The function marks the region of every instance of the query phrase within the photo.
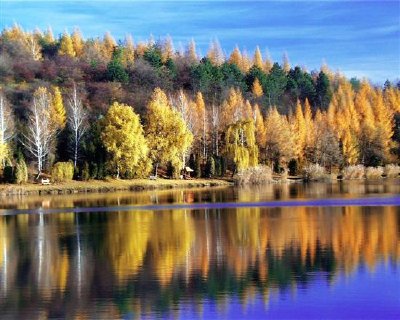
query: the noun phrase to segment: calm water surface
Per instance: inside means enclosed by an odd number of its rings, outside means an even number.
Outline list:
[[[285,318],[348,318],[355,319],[400,318],[400,203],[389,206],[320,206],[266,207],[194,208],[174,206],[181,204],[211,203],[253,203],[276,200],[330,198],[392,198],[400,194],[400,184],[397,180],[373,183],[289,185],[277,185],[243,189],[233,188],[151,191],[132,193],[35,197],[0,198],[0,319],[74,318],[81,319],[182,318],[262,319]],[[147,210],[129,209],[139,205],[148,205]],[[48,213],[55,208],[60,209],[57,213]]]

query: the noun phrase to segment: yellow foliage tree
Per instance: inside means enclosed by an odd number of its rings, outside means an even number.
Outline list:
[[[62,36],[60,40],[60,45],[58,53],[61,55],[67,55],[71,57],[75,57],[76,56],[76,52],[75,52],[73,43],[70,35],[65,31]]]
[[[241,120],[228,126],[225,137],[226,153],[227,157],[233,160],[236,166],[236,169],[239,171],[247,168],[256,166],[258,163],[258,148],[256,143],[254,122],[251,120]]]
[[[291,130],[290,125],[286,117],[278,113],[276,107],[272,107],[268,112],[265,119],[266,141],[265,147],[266,159],[270,164],[274,164],[280,166],[286,166],[289,160],[296,156],[295,151],[293,137]]]
[[[161,89],[156,88],[148,105],[146,134],[150,149],[150,156],[154,163],[157,176],[157,169],[159,165],[165,165],[169,163],[174,167],[176,174],[184,165],[184,156],[191,145],[193,140],[193,135],[188,128],[187,125],[178,111],[172,109],[165,93]]]
[[[258,46],[257,46],[254,54],[253,65],[263,70],[263,66],[264,66],[262,57],[261,52]]]
[[[286,51],[283,55],[283,65],[282,67],[286,74],[287,73],[289,72],[291,67],[290,64],[287,52]]]
[[[250,69],[252,65],[252,62],[246,50],[244,50],[242,54],[241,65],[240,69],[242,70],[240,71],[247,73]]]
[[[253,116],[256,133],[256,141],[258,146],[264,146],[266,137],[265,132],[265,128],[263,116],[257,103],[254,105]]]
[[[106,32],[103,39],[102,46],[102,50],[107,60],[110,60],[112,57],[114,50],[115,46],[116,48],[116,43],[114,38],[113,37],[110,32]]]
[[[229,58],[229,63],[234,64],[240,69],[242,65],[242,56],[239,48],[236,46],[232,52]]]
[[[164,42],[163,46],[162,47],[162,62],[164,63],[169,59],[173,59],[175,54],[175,51],[173,43],[171,36],[168,35]]]
[[[125,42],[122,54],[122,62],[125,67],[132,67],[134,63],[135,57],[135,52],[134,43],[131,35],[127,35],[125,39]]]
[[[223,128],[231,124],[247,118],[252,118],[252,114],[247,114],[247,109],[246,104],[243,98],[241,91],[231,88],[228,95],[227,99],[223,102],[222,106],[221,115],[221,125]]]
[[[109,164],[115,171],[118,179],[120,174],[130,174],[134,176],[141,176],[149,172],[141,172],[147,165],[149,148],[146,140],[144,136],[144,132],[138,115],[134,113],[132,107],[115,102],[109,109],[104,119],[103,126],[103,131],[101,135],[102,141],[109,155]]]
[[[195,42],[192,38],[188,45],[186,52],[186,57],[192,62],[196,62],[198,59],[196,47],[196,43]]]
[[[382,154],[384,162],[388,162],[392,159],[390,153],[393,146],[393,142],[391,139],[394,133],[394,116],[389,106],[385,105],[382,91],[378,89],[374,92],[372,101],[375,118],[375,125],[382,148]]]
[[[306,121],[304,117],[302,107],[299,100],[297,102],[295,113],[294,115],[293,128],[295,140],[296,154],[298,159],[300,163],[302,163],[304,159],[304,150],[306,145],[307,133]]]
[[[65,108],[64,108],[62,96],[59,87],[55,86],[53,89],[52,99],[50,111],[50,118],[51,126],[56,130],[61,130],[65,128],[67,117]]]
[[[217,66],[221,65],[224,61],[225,58],[221,47],[219,42],[216,38],[215,40],[211,42],[207,55],[207,56],[210,60],[212,64]]]
[[[73,46],[73,50],[75,51],[75,55],[78,57],[82,56],[84,44],[82,36],[80,30],[77,28],[75,28],[71,36],[71,38]]]
[[[355,165],[357,162],[359,157],[359,153],[358,146],[356,138],[351,132],[350,130],[346,130],[341,140],[342,142],[342,146],[343,156],[346,164],[349,165]]]
[[[267,52],[267,53],[265,61],[263,68],[264,72],[268,74],[272,68],[273,66],[273,62],[268,51]]]
[[[253,81],[252,91],[253,95],[257,98],[261,97],[263,94],[263,90],[258,78],[255,78],[254,83]]]
[[[196,95],[195,103],[196,107],[196,111],[198,120],[196,126],[197,126],[197,130],[196,130],[201,137],[202,145],[202,150],[203,158],[207,157],[206,156],[207,136],[207,129],[206,109],[205,104],[202,93],[198,92]]]

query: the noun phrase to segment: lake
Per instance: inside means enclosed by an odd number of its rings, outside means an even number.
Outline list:
[[[400,319],[400,182],[390,180],[375,182],[292,184],[280,184],[246,188],[220,188],[152,191],[81,195],[6,197],[0,199],[0,319],[74,318],[79,319],[151,319],[155,318],[182,319],[273,319],[277,318],[298,319],[325,318]]]

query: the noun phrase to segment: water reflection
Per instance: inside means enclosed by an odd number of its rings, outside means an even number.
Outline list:
[[[204,305],[217,304],[216,314],[223,315],[233,299],[237,299],[243,311],[258,299],[268,307],[271,298],[287,292],[298,296],[297,288],[307,291],[307,287],[320,283],[331,286],[343,276],[351,278],[365,267],[368,273],[374,273],[380,264],[385,263],[392,273],[397,271],[400,261],[400,207],[367,207],[312,208],[298,207],[294,208],[245,208],[218,210],[190,210],[102,213],[72,213],[53,215],[21,215],[0,217],[0,314],[13,318],[68,317],[111,318],[185,314],[190,306],[196,316],[202,315]]]
[[[180,204],[186,204],[208,202],[249,202],[294,199],[310,199],[336,197],[344,198],[367,197],[378,195],[389,195],[400,194],[400,180],[392,180],[388,179],[380,181],[355,181],[305,184],[301,183],[283,184],[273,184],[250,188],[218,187],[206,189],[202,188],[162,190],[150,190],[138,192],[126,192],[103,194],[77,194],[33,196],[16,196],[0,197],[0,213],[5,209],[24,209],[41,208],[45,209],[52,208],[102,207],[137,205]]]

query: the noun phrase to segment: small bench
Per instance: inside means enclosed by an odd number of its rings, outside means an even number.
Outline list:
[[[50,180],[48,179],[41,179],[41,184],[44,185],[50,185]]]
[[[153,175],[152,175],[148,178],[151,180],[157,180],[157,176]]]

